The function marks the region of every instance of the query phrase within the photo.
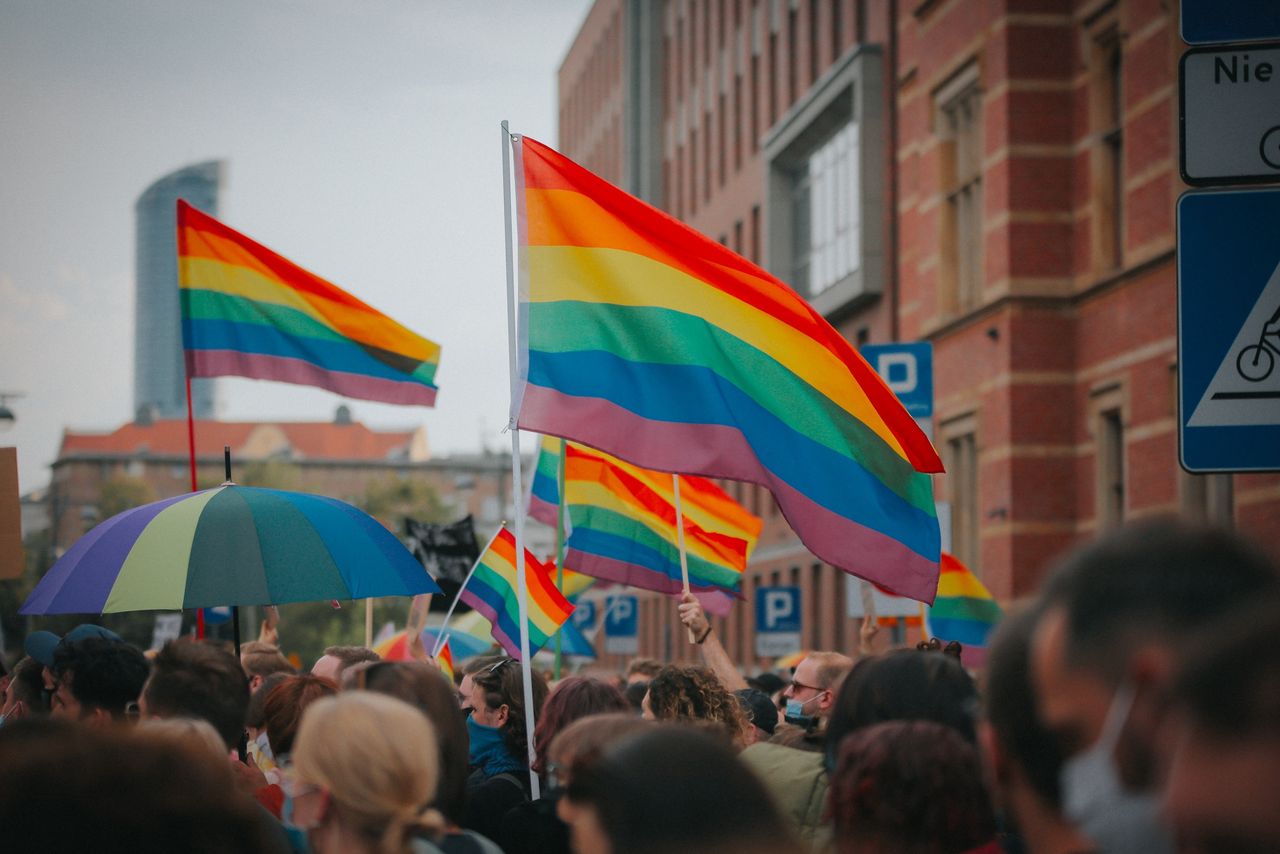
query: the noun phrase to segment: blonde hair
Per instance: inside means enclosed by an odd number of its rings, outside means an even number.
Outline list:
[[[229,752],[222,738],[209,722],[201,719],[176,717],[174,718],[153,718],[140,721],[138,728],[139,733],[155,740],[182,745],[201,752],[208,753],[225,764],[229,756]]]
[[[304,713],[292,755],[294,773],[304,782],[322,786],[329,791],[341,818],[353,831],[373,842],[379,854],[400,854],[409,850],[410,841],[417,835],[437,836],[445,830],[442,816],[428,806],[435,797],[439,773],[439,755],[434,729],[426,717],[415,707],[387,695],[360,691],[317,700]]]

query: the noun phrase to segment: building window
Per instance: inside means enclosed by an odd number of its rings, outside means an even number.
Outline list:
[[[798,28],[799,20],[798,11],[793,7],[788,10],[787,31],[788,44],[787,49],[788,54],[787,85],[787,102],[788,106],[796,102],[798,95],[799,59],[798,50]]]
[[[740,219],[735,221],[733,228],[733,251],[741,256],[744,250],[743,241],[743,221]]]
[[[1093,181],[1095,258],[1099,269],[1104,270],[1121,266],[1123,259],[1123,229],[1124,211],[1122,43],[1117,30],[1112,27],[1093,41],[1091,53],[1090,96],[1090,118],[1096,141],[1092,157],[1095,176]]]
[[[831,39],[831,54],[833,63],[840,56],[843,43],[843,0],[836,0],[831,5],[832,18],[830,31]]]
[[[1094,405],[1096,496],[1096,511],[1097,527],[1099,531],[1117,527],[1124,522],[1126,500],[1125,443],[1124,423],[1119,389],[1112,389],[1097,399]]]
[[[723,187],[726,181],[727,153],[727,129],[726,124],[727,120],[726,99],[723,93],[718,96],[717,127],[718,157],[717,168],[718,185]]]
[[[766,84],[768,88],[768,122],[771,127],[777,121],[777,90],[778,66],[777,57],[778,53],[777,42],[777,30],[770,30],[768,44],[768,76]]]
[[[750,151],[754,153],[758,150],[759,136],[759,56],[753,53],[750,60],[749,126],[749,135]]]
[[[750,238],[749,255],[749,259],[758,266],[761,262],[760,251],[760,205],[754,205],[751,210],[750,229],[749,240]]]
[[[951,553],[980,577],[979,521],[980,517],[978,471],[978,455],[976,437],[976,416],[969,415],[943,426],[945,465],[945,495],[951,509]]]
[[[811,152],[796,174],[792,192],[792,246],[793,260],[791,283],[800,293],[813,297],[840,281],[859,267],[860,253],[858,224],[858,139],[856,123],[851,121]]]
[[[808,14],[809,77],[810,85],[818,79],[820,67],[819,44],[819,0],[810,0]],[[831,5],[838,5],[838,1]]]
[[[981,299],[982,278],[982,102],[977,76],[977,67],[973,68],[944,89],[938,100],[942,190],[945,201],[942,225],[941,278],[945,292],[941,303],[948,312],[963,312],[976,307]]]
[[[732,118],[733,136],[732,146],[733,150],[733,160],[735,172],[740,171],[742,164],[742,76],[740,73],[735,75],[733,86],[733,114]]]

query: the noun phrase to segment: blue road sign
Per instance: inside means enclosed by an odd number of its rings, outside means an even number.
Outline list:
[[[933,350],[931,342],[910,342],[878,345],[863,345],[859,352],[886,382],[913,417],[926,419],[932,417],[934,401],[933,366]]]
[[[1180,7],[1180,31],[1183,41],[1189,44],[1207,44],[1280,39],[1280,5],[1272,0],[1182,0]]]
[[[1247,190],[1190,192],[1180,197],[1177,207],[1178,337],[1180,454],[1183,467],[1192,472],[1280,470],[1280,241],[1280,188]]]
[[[801,592],[799,586],[767,586],[757,588],[755,595],[756,637],[756,654],[762,657],[774,657],[787,654],[799,649],[801,637]]]
[[[605,643],[606,652],[617,654],[635,654],[638,650],[638,599],[633,595],[608,596],[604,621]]]
[[[571,617],[572,624],[580,630],[586,631],[595,628],[597,621],[597,614],[596,601],[580,599],[575,604],[575,608]]]

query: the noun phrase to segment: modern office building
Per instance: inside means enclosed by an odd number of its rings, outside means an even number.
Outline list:
[[[150,418],[186,418],[186,393],[181,332],[176,249],[176,203],[179,198],[216,217],[225,164],[219,161],[209,161],[182,168],[157,180],[142,193],[135,204],[136,217],[134,412],[148,411]],[[192,382],[192,403],[196,418],[208,418],[216,416],[216,380],[198,379]]]
[[[560,150],[758,263],[795,287],[854,344],[921,340],[933,343],[935,371],[934,439],[948,471],[935,479],[936,497],[950,509],[950,546],[1003,603],[1030,593],[1058,554],[1108,528],[1141,517],[1175,512],[1230,523],[1280,553],[1280,475],[1187,475],[1178,463],[1174,203],[1184,188],[1178,175],[1177,5],[1139,0],[666,0],[597,0],[559,68]],[[766,491],[750,484],[725,486],[767,523],[742,588],[749,602],[760,585],[797,585],[802,595],[804,648],[856,648],[860,590],[802,548]],[[640,654],[690,657],[670,600],[641,596]],[[753,613],[742,605],[717,626],[735,660],[755,667]]]

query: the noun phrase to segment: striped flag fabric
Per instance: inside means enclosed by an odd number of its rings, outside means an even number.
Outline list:
[[[543,436],[540,442],[539,451],[530,481],[530,492],[527,512],[530,517],[554,528],[558,525],[558,506],[560,502],[559,487],[560,448],[562,440],[553,436]],[[566,518],[566,537],[570,532],[568,519]]]
[[[178,204],[178,249],[181,316],[187,375],[191,377],[237,376],[315,386],[349,397],[394,404],[433,405],[437,394],[435,376],[440,354],[440,345],[423,338],[339,288],[180,200]]]
[[[435,659],[442,673],[448,678],[451,683],[455,682],[455,673],[454,662],[448,639],[446,639],[437,653]]]
[[[566,565],[586,575],[668,594],[680,593],[682,584],[672,475],[640,468],[618,458],[575,443],[566,443],[565,503],[573,528],[567,542]],[[762,520],[746,511],[711,481],[695,476],[681,476],[681,507],[684,518],[686,553],[691,588],[695,593],[719,590],[733,596],[740,586],[741,575],[762,528]],[[726,608],[732,600],[721,598]]]
[[[520,658],[519,608],[517,594],[516,544],[514,534],[504,526],[480,558],[469,580],[460,593],[460,599],[490,621],[492,635],[512,657]],[[554,567],[540,561],[525,548],[530,655],[535,654],[570,616],[575,608],[556,588],[554,581]]]
[[[951,554],[942,553],[937,596],[933,604],[925,610],[926,633],[945,641],[958,640],[966,650],[985,648],[989,635],[1003,614],[998,604],[984,585],[966,566]]]
[[[836,330],[791,288],[721,245],[599,178],[536,140],[519,136],[515,142],[520,211],[522,324],[517,388],[511,411],[521,429],[573,439],[650,469],[754,482],[769,488],[794,531],[813,554],[837,567],[920,601],[932,602],[937,586],[940,537],[929,473],[943,471],[937,452],[885,383]]]

